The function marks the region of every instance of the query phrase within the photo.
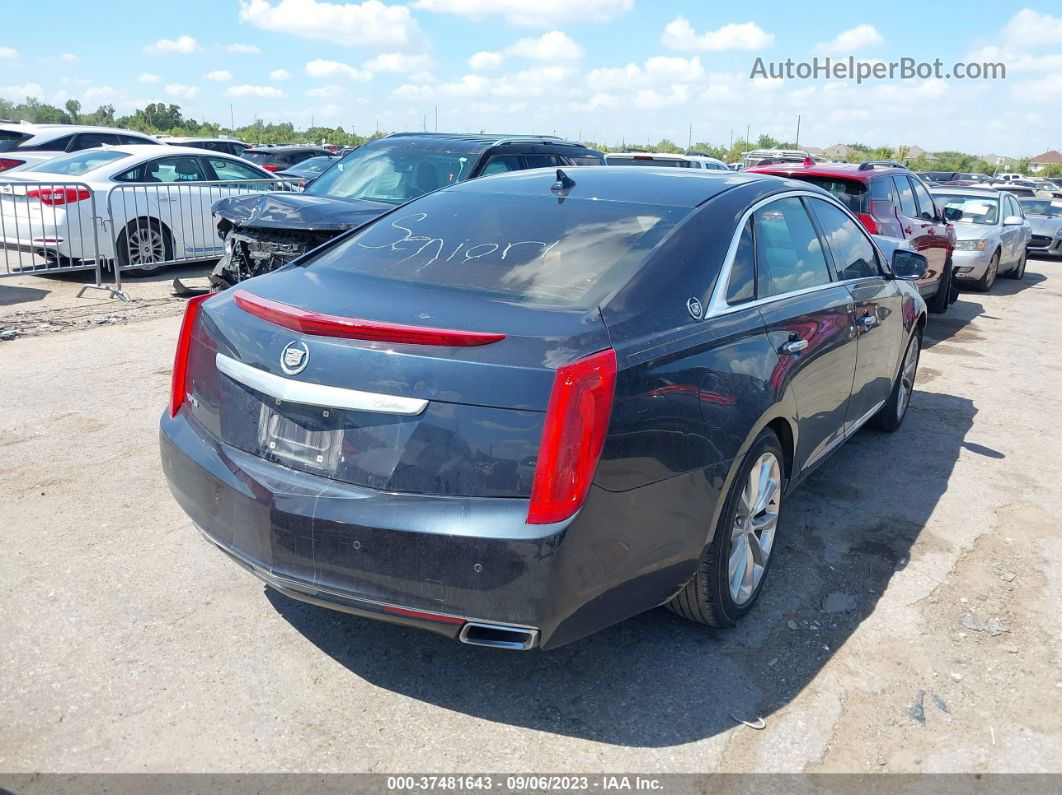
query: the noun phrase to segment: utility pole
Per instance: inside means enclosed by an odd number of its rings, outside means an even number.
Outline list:
[[[230,129],[235,130],[233,104],[230,103]]]
[[[688,145],[687,150],[692,149],[692,137],[693,127],[692,122],[689,126],[689,132]]]
[[[799,150],[799,140],[801,119],[801,115],[798,113],[797,121],[795,147]]]
[[[426,132],[426,114],[422,114],[422,131]]]
[[[437,103],[434,107],[434,130],[437,134],[438,130],[438,107]]]
[[[747,155],[749,148],[750,125],[747,125],[746,137],[745,142],[745,154]]]

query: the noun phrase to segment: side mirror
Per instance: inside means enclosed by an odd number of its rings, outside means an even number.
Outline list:
[[[953,207],[946,207],[944,210],[944,217],[946,221],[952,222],[960,220],[963,216],[963,212],[961,209]]]
[[[1019,216],[1014,215],[1005,217],[1003,224],[1004,226],[1021,225],[1024,219]]]
[[[892,255],[892,271],[895,278],[900,280],[915,281],[920,279],[924,276],[927,269],[927,258],[921,254],[903,249],[897,249]]]

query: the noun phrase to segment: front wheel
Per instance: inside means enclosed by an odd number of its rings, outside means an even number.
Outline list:
[[[914,386],[920,355],[921,333],[917,330],[911,337],[892,390],[885,403],[869,422],[870,426],[879,430],[890,432],[897,430],[901,425],[907,412]]]
[[[732,627],[751,610],[763,587],[774,546],[785,479],[782,448],[774,431],[764,430],[758,435],[742,461],[731,485],[711,542],[703,551],[695,576],[667,605],[672,611],[692,621],[716,627]]]
[[[981,292],[986,292],[990,291],[995,282],[998,272],[1000,260],[1000,252],[996,251],[993,255],[983,276],[973,284],[976,289]]]
[[[927,303],[928,311],[935,314],[941,314],[945,313],[952,302],[952,264],[949,256],[942,271],[941,277],[938,283],[937,291],[930,299]]]
[[[157,271],[173,260],[173,244],[169,231],[157,219],[134,219],[120,233],[116,242],[116,253],[118,262],[123,271],[128,271],[136,275],[143,275]]]

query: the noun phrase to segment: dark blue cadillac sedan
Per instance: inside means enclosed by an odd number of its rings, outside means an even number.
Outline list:
[[[663,603],[696,622],[732,626],[751,608],[765,584],[783,503],[796,484],[865,423],[890,432],[901,426],[913,388],[926,309],[911,281],[922,276],[925,258],[871,238],[846,208],[814,185],[761,175],[599,167],[520,172],[461,183],[417,199],[267,275],[189,304],[179,338],[170,407],[161,420],[161,460],[175,498],[209,540],[276,590],[313,604],[440,632],[470,644],[519,649],[556,647]]]

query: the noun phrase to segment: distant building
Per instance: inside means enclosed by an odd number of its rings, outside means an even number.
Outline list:
[[[1056,150],[1049,150],[1046,152],[1030,159],[1030,167],[1033,172],[1038,172],[1047,165],[1062,165],[1062,153]]]
[[[981,156],[981,159],[998,170],[1002,171],[1011,170],[1018,164],[1019,160],[1015,158],[990,153]]]
[[[937,160],[936,156],[920,147],[915,145],[909,146],[901,146],[895,151],[894,156],[897,160],[912,160],[922,159],[931,163]]]
[[[837,161],[847,161],[852,157],[855,150],[846,145],[836,144],[822,150],[821,154],[825,157]]]

